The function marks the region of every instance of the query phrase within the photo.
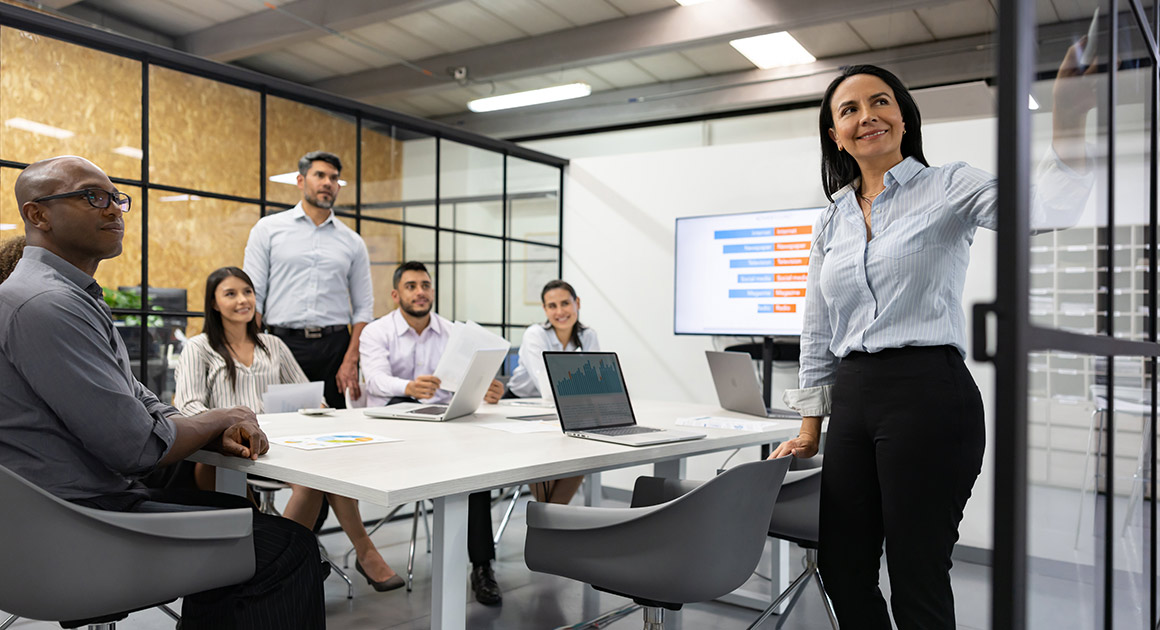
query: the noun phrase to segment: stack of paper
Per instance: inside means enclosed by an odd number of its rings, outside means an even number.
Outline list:
[[[455,392],[460,387],[471,359],[475,352],[480,350],[509,349],[511,345],[509,341],[483,328],[473,321],[454,323],[447,345],[433,374],[441,380],[440,389]]]
[[[279,413],[292,412],[304,408],[316,408],[322,403],[324,392],[324,383],[320,381],[305,383],[295,383],[270,385],[262,397],[263,403],[262,413]]]

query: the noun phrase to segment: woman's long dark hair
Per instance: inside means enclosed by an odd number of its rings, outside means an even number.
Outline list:
[[[563,289],[569,292],[575,302],[577,295],[572,285],[560,279],[548,281],[542,290],[541,295],[541,303],[543,303],[547,292],[557,289]],[[586,327],[581,324],[577,314],[577,320],[573,325],[570,337],[570,341],[579,349],[583,349],[580,334]],[[547,329],[551,329],[552,325],[550,319],[542,325]]]
[[[830,84],[824,94],[819,117],[819,126],[822,152],[821,173],[824,191],[828,200],[833,201],[833,194],[861,175],[857,162],[846,152],[838,150],[836,143],[829,137],[829,132],[834,126],[832,110],[832,98],[838,86],[846,79],[854,75],[867,74],[880,78],[891,88],[902,113],[906,133],[902,136],[901,151],[904,158],[913,156],[925,166],[929,166],[922,149],[921,118],[918,107],[909,91],[893,73],[874,65],[853,65],[844,67],[841,74]]]
[[[241,279],[253,290],[253,284],[250,278],[242,269],[230,266],[217,269],[209,275],[206,282],[204,311],[205,315],[205,332],[211,347],[215,351],[224,359],[231,388],[236,389],[236,366],[227,344],[221,312],[216,309],[216,289],[227,277],[236,277]],[[247,337],[263,352],[269,353],[258,335],[259,330],[255,317],[248,322],[246,328]],[[256,302],[254,307],[255,313],[257,308]]]

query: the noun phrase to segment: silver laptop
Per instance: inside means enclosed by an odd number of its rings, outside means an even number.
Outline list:
[[[801,420],[801,415],[791,410],[766,407],[759,382],[750,355],[746,353],[711,351],[705,351],[718,397],[720,406],[725,409],[762,417],[782,419]]]
[[[557,413],[564,433],[568,436],[602,441],[631,446],[643,446],[704,438],[704,434],[691,432],[659,429],[637,425],[617,358],[615,353],[593,352],[548,352],[543,353]]]
[[[369,408],[364,411],[365,415],[376,418],[436,421],[447,421],[474,413],[478,408],[507,353],[507,349],[494,349],[492,350],[479,350],[474,353],[460,386],[447,404],[399,403],[383,407]]]

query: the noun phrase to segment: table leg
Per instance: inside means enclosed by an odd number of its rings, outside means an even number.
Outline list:
[[[434,540],[432,564],[431,629],[436,630],[464,630],[466,621],[467,539],[467,494],[458,494],[434,499],[432,536]]]
[[[662,461],[654,463],[654,476],[658,477],[676,479],[684,479],[686,471],[686,461],[684,457]]]
[[[215,490],[219,492],[239,496],[246,496],[246,474],[240,471],[228,469],[223,467],[216,467]]]
[[[586,476],[584,484],[584,505],[590,507],[597,507],[601,505],[602,497],[602,492],[601,473],[591,473]]]

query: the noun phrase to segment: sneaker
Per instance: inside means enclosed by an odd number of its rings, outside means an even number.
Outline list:
[[[502,597],[491,563],[473,565],[471,573],[471,586],[477,601],[488,606],[496,606],[502,604]]]

